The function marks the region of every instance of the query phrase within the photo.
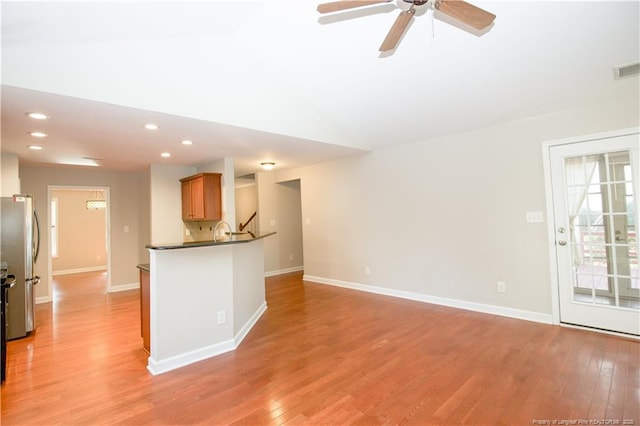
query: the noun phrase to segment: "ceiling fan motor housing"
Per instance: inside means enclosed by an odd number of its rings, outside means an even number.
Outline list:
[[[429,2],[429,0],[403,0],[404,2],[409,3],[410,3],[416,6],[420,6],[425,4]]]

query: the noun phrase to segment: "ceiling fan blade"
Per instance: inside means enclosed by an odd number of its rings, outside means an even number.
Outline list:
[[[392,0],[344,0],[340,1],[336,1],[327,3],[319,4],[316,10],[321,13],[327,13],[339,11],[364,6],[382,3],[386,3]]]
[[[496,17],[496,15],[479,8],[471,4],[461,0],[442,0],[435,3],[436,9],[476,29],[481,30],[489,26],[493,22]]]
[[[416,11],[412,8],[406,11],[401,12],[394,23],[379,49],[380,52],[384,52],[389,51],[394,49],[411,21],[415,12]]]

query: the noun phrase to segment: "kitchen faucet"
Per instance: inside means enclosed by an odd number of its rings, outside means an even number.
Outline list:
[[[229,239],[231,239],[233,231],[232,230],[230,224],[224,221],[221,221],[216,224],[216,225],[213,232],[214,242],[217,241],[218,228],[222,225],[226,225],[229,231]]]

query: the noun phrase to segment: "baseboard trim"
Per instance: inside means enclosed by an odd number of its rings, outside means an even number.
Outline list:
[[[46,296],[44,297],[37,297],[35,303],[38,304],[48,303],[52,301],[52,300],[50,297]]]
[[[267,305],[266,300],[252,316],[244,325],[238,332],[234,337],[234,349],[238,347],[242,342],[246,336],[255,325],[267,309]]]
[[[133,282],[135,283],[124,284],[112,286],[111,287],[108,292],[108,293],[112,293],[131,290],[138,289],[140,288],[140,283],[138,282]]]
[[[148,360],[147,370],[153,375],[157,375],[177,369],[194,363],[206,359],[231,351],[235,349],[233,340],[228,340],[220,343],[202,348],[183,354],[167,358],[161,361],[155,361],[151,355]]]
[[[301,265],[300,266],[296,266],[294,267],[277,270],[265,272],[265,277],[270,277],[284,274],[294,272],[304,271],[304,267],[305,266]]]
[[[183,354],[171,357],[157,362],[151,355],[148,358],[147,370],[153,375],[157,375],[171,371],[197,362],[223,354],[237,349],[247,335],[267,309],[266,300],[256,311],[234,337],[233,339],[228,340]]]
[[[52,276],[65,275],[80,273],[89,272],[103,271],[107,270],[107,266],[105,265],[99,265],[99,266],[80,268],[71,269],[63,270],[52,271]]]
[[[361,291],[427,303],[461,309],[506,317],[546,324],[552,324],[552,315],[506,307],[478,303],[426,295],[418,293],[396,290],[380,287],[360,284],[309,275],[304,275],[303,280],[321,284],[329,285]]]

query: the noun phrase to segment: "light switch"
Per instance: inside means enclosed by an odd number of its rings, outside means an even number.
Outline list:
[[[124,226],[124,232],[127,233],[131,230],[130,229],[129,226]]]

